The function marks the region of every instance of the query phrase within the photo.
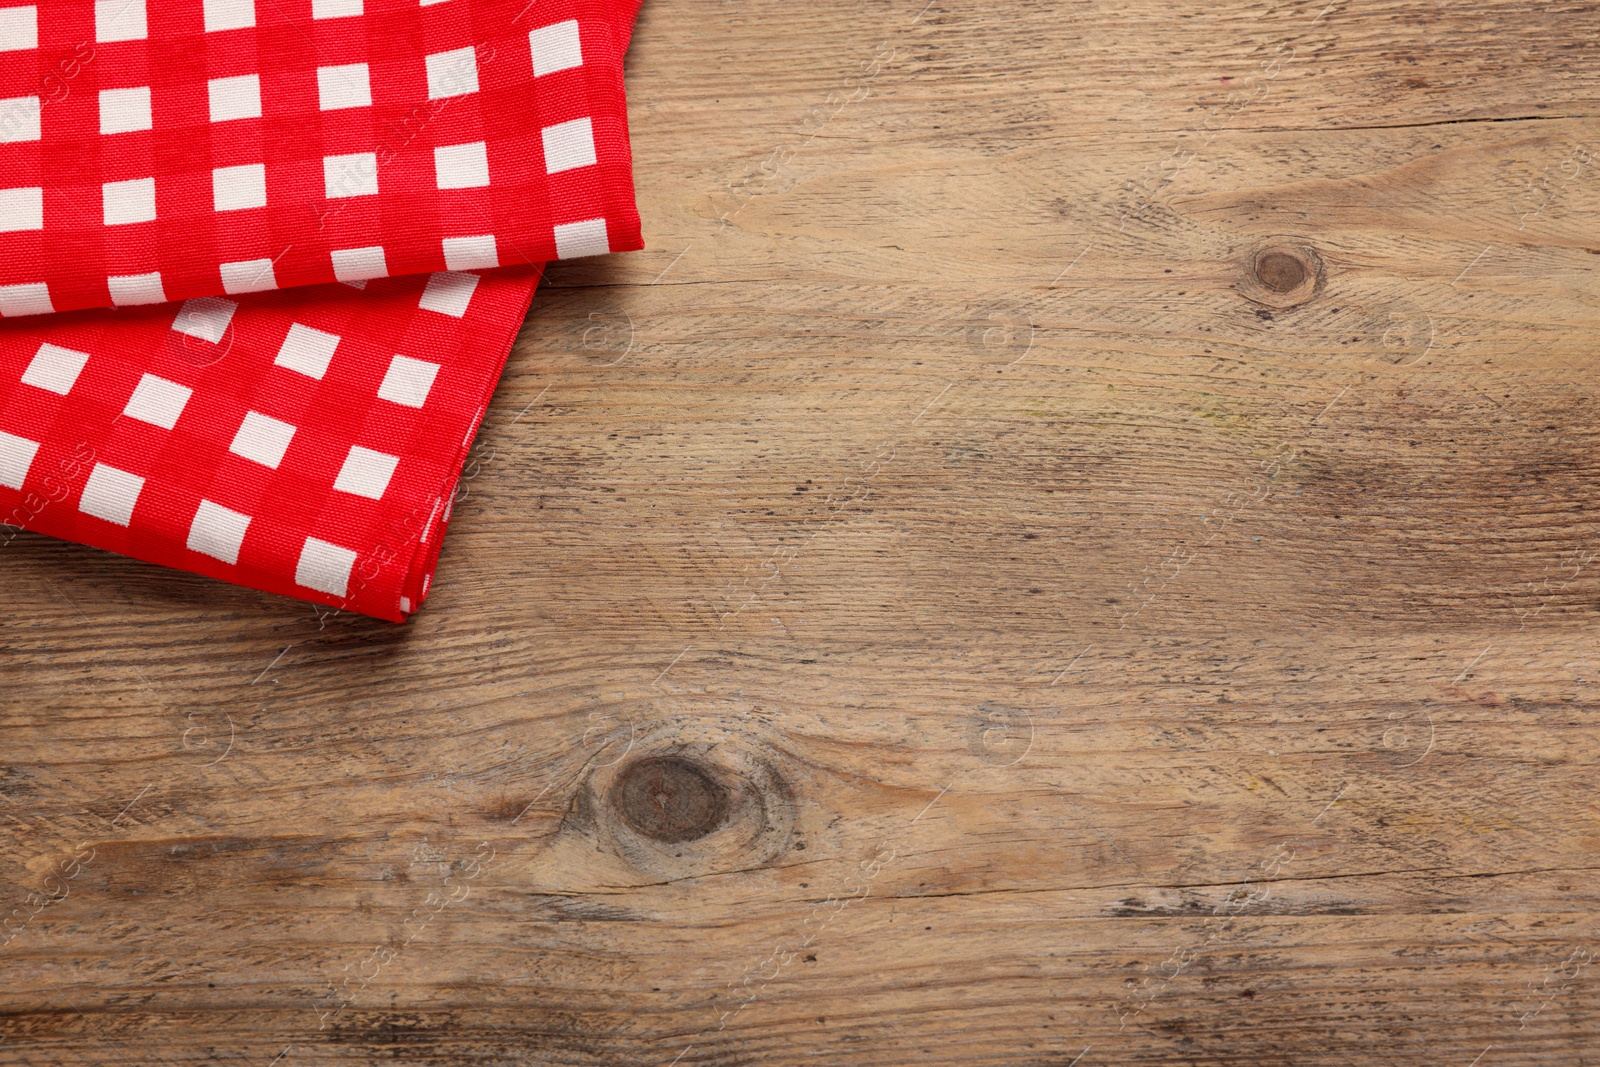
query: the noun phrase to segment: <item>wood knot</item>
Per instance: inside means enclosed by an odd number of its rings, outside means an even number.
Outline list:
[[[790,774],[803,774],[792,756],[763,742],[743,718],[698,715],[658,716],[647,706],[628,716],[636,725],[621,756],[610,746],[596,753],[563,819],[560,839],[586,857],[607,853],[657,879],[691,878],[715,871],[751,870],[773,861],[793,845],[798,808]]]
[[[727,817],[730,805],[729,791],[701,767],[675,755],[639,759],[621,770],[610,789],[610,804],[625,823],[638,834],[659,842],[676,843],[695,840],[706,836],[721,826]]]
[[[1309,272],[1301,259],[1285,251],[1275,250],[1263,253],[1256,259],[1255,268],[1257,278],[1267,288],[1276,293],[1287,293],[1302,284]]]
[[[1304,304],[1319,293],[1325,280],[1325,269],[1319,254],[1307,243],[1295,237],[1274,237],[1256,246],[1244,265],[1241,290],[1246,297],[1259,304],[1282,310]]]

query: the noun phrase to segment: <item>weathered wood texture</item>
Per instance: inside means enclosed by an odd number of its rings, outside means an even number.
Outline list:
[[[629,59],[633,128],[650,251],[552,268],[481,435],[431,601],[406,627],[353,618],[27,535],[0,557],[0,891],[0,1064],[508,1065],[903,1064],[1575,1065],[1600,1063],[1600,713],[1598,337],[1600,4],[1411,0],[779,3],[649,0]]]

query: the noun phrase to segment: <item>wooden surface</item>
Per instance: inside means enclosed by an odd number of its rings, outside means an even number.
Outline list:
[[[0,643],[0,1064],[320,1065],[1189,1064],[1489,1067],[1600,1064],[1600,651],[1597,139],[1599,4],[1356,0],[1312,4],[895,0],[858,5],[648,0],[630,56],[631,111],[647,252],[552,267],[480,436],[430,602],[404,627],[338,614],[28,535],[4,546]]]

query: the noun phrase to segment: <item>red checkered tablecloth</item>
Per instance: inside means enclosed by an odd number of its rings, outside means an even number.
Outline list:
[[[0,493],[0,541],[28,528],[162,564],[399,621],[425,597],[462,464],[546,260],[639,248],[620,64],[638,4],[542,0],[62,0],[10,7],[0,0],[0,317]]]

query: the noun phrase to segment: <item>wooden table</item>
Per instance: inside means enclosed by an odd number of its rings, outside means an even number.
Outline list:
[[[339,1065],[1191,1064],[1487,1067],[1600,1064],[1600,705],[1597,349],[1599,5],[1372,0],[1274,4],[898,0],[857,5],[648,0],[630,57],[631,114],[647,252],[552,267],[480,436],[430,602],[407,626],[356,618],[28,535],[4,547],[0,748],[0,1064]]]

